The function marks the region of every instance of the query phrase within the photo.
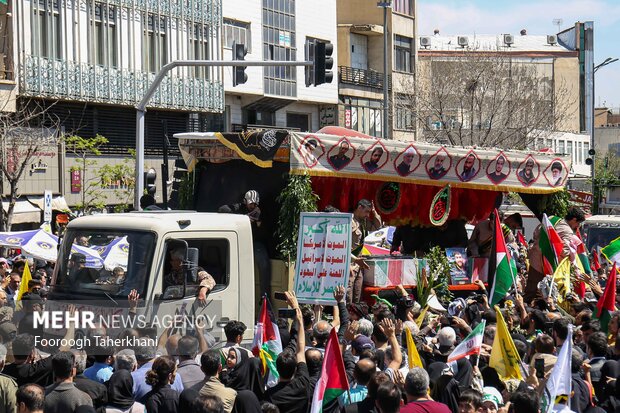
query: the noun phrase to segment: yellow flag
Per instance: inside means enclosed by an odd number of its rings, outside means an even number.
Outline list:
[[[21,279],[21,281],[17,297],[17,301],[21,300],[22,296],[24,293],[28,292],[28,284],[32,279],[30,272],[29,266],[27,261],[26,261]]]
[[[408,356],[408,365],[410,369],[414,367],[418,367],[423,368],[423,365],[411,334],[410,328],[405,328],[406,340],[407,344]]]
[[[421,330],[428,308],[428,306],[425,306],[422,310],[419,316],[416,321],[416,323]]]
[[[566,295],[570,292],[571,288],[571,282],[570,278],[571,270],[571,263],[567,257],[563,259],[557,267],[555,271],[553,276],[553,280],[556,284],[558,288],[558,303],[562,303],[565,299]]]
[[[521,361],[502,314],[498,306],[495,306],[497,321],[497,325],[495,337],[493,343],[490,357],[489,366],[495,369],[499,376],[502,380],[515,379],[522,380],[520,365]]]

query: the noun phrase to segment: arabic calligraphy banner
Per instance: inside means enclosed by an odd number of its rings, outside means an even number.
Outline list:
[[[372,139],[319,134],[291,133],[290,168],[292,173],[307,173],[312,176],[328,176],[443,186],[449,183],[456,187],[528,193],[551,193],[561,190],[567,180],[571,166],[569,157],[537,152],[505,151],[492,149],[458,148],[414,142],[384,141],[380,139]]]
[[[304,303],[330,305],[336,305],[333,293],[334,289],[339,285],[347,286],[349,274],[351,251],[351,227],[352,215],[343,213],[311,213],[303,212],[300,217],[300,222],[294,285],[294,290],[299,302]]]

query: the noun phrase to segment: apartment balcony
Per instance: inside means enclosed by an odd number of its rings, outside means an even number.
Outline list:
[[[383,88],[384,77],[383,73],[372,70],[359,69],[345,66],[339,66],[339,81],[341,84],[345,84],[365,87],[382,90]],[[388,88],[391,89],[391,76],[388,76]]]
[[[156,74],[136,70],[118,69],[109,67],[27,55],[20,67],[20,95],[53,99],[133,106],[139,102],[154,79]],[[168,75],[160,85],[148,106],[154,108],[206,112],[222,112],[224,108],[224,90],[222,82],[208,79]]]

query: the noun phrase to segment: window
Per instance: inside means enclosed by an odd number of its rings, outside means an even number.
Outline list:
[[[97,2],[92,7],[89,15],[90,21],[91,35],[93,39],[94,49],[91,53],[90,60],[93,64],[117,67],[117,36],[116,31],[117,7],[113,5],[106,6],[105,4]]]
[[[198,251],[198,272],[203,270],[210,274],[216,282],[215,291],[224,289],[229,283],[230,279],[229,253],[230,249],[229,240],[224,238],[211,238],[209,239],[185,239],[188,248],[196,248]],[[199,283],[193,280],[189,280],[186,276],[182,278],[187,283],[184,285],[176,284],[177,281],[173,276],[176,266],[178,269],[178,253],[185,254],[185,243],[177,240],[172,240],[166,243],[167,251],[164,264],[164,279],[163,288],[164,299],[171,299],[185,297],[192,297],[196,296]]]
[[[572,160],[574,162],[576,157],[575,156],[573,152],[573,142],[571,141],[567,141],[567,156],[568,154],[571,158],[571,162]]]
[[[380,137],[382,133],[382,102],[378,101],[359,98],[345,97],[344,102],[339,106],[339,110],[345,112],[345,127],[376,137]]]
[[[167,35],[167,17],[150,13],[142,18],[147,20],[142,22],[145,29],[144,35],[145,39],[144,44],[148,45],[144,48],[143,59],[144,71],[155,73],[164,65],[168,62]]]
[[[199,60],[210,60],[209,39],[209,30],[208,26],[198,23],[193,23],[193,29],[189,31],[189,46],[188,55],[190,59]],[[209,68],[205,67],[196,67],[192,69],[196,78],[208,78]]]
[[[413,0],[394,0],[392,6],[394,11],[398,13],[400,13],[412,16],[414,12],[413,4]]]
[[[223,42],[225,48],[232,48],[233,41],[239,44],[240,43],[245,45],[249,53],[251,53],[251,36],[250,23],[242,22],[225,18],[223,20]]]
[[[287,127],[292,128],[299,129],[300,131],[307,132],[309,131],[309,114],[287,113]]]
[[[409,109],[400,107],[395,107],[395,128],[403,130],[415,130],[415,123],[414,114]]]
[[[412,39],[406,37],[395,35],[394,38],[394,51],[395,55],[394,70],[399,71],[408,72],[412,72],[411,58],[412,58],[411,52],[412,48]]]
[[[263,0],[263,60],[275,60],[296,61],[295,5],[295,0]],[[264,67],[264,86],[265,94],[296,97],[296,67]]]
[[[37,2],[32,2],[34,14],[33,22],[32,45],[33,55],[42,57],[62,59],[62,40],[63,36],[59,10],[59,0],[40,0]]]
[[[558,143],[557,151],[555,151],[559,154],[563,154],[562,155],[566,153],[565,150],[565,141],[563,140],[559,140]]]

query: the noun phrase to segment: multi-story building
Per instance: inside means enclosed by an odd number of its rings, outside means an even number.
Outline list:
[[[339,80],[338,124],[376,137],[384,137],[386,131],[389,138],[401,140],[414,140],[415,125],[409,112],[393,105],[395,99],[412,95],[416,64],[416,25],[415,0],[394,0],[385,10],[387,14],[387,24],[384,28],[384,8],[378,6],[377,2],[369,0],[358,1],[338,0],[338,32]],[[384,120],[384,97],[383,86],[386,76],[389,90],[388,104],[388,120]],[[384,70],[384,33],[387,29],[387,77]]]
[[[425,137],[460,144],[512,145],[498,133],[498,139],[485,142],[484,138],[494,136],[493,129],[506,131],[511,129],[515,131],[514,142],[525,143],[527,138],[537,131],[553,131],[580,132],[580,118],[579,57],[578,52],[558,44],[557,36],[532,36],[522,30],[522,34],[444,36],[437,32],[433,35],[420,35],[417,99],[425,103],[419,107],[420,132]],[[476,134],[482,136],[477,141]]]
[[[16,0],[9,3],[3,48],[0,87],[0,98],[7,102],[2,111],[18,109],[35,101],[47,109],[47,116],[56,120],[53,125],[62,133],[91,137],[102,134],[110,143],[101,147],[100,165],[124,162],[128,149],[135,147],[136,103],[140,100],[162,66],[173,60],[218,59],[222,58],[222,0],[189,0],[181,2],[174,0],[66,0]],[[224,111],[223,69],[219,68],[181,68],[173,71],[165,79],[148,105],[145,142],[147,165],[159,170],[166,136],[173,154],[177,149],[173,134],[179,132],[210,129],[215,114]],[[81,201],[70,172],[77,159],[62,148],[42,151],[35,156],[21,187],[23,195],[40,196],[46,188],[64,196],[70,206]],[[106,190],[110,204],[121,202],[116,195],[120,183],[111,183]],[[156,197],[161,202],[161,190]]]
[[[315,87],[305,85],[305,68],[301,67],[250,67],[246,69],[248,78],[247,83],[232,87],[232,69],[224,69],[225,111],[219,122],[220,130],[236,130],[246,127],[278,127],[309,131],[315,131],[321,127],[335,124],[335,108],[338,101],[338,86],[336,76],[332,82]],[[300,1],[290,0],[223,0],[223,58],[231,59],[231,47],[233,42],[246,44],[248,52],[245,60],[262,61],[276,60],[285,61],[306,61],[305,45],[318,40],[334,44],[334,73],[337,66],[336,4],[331,0]]]

